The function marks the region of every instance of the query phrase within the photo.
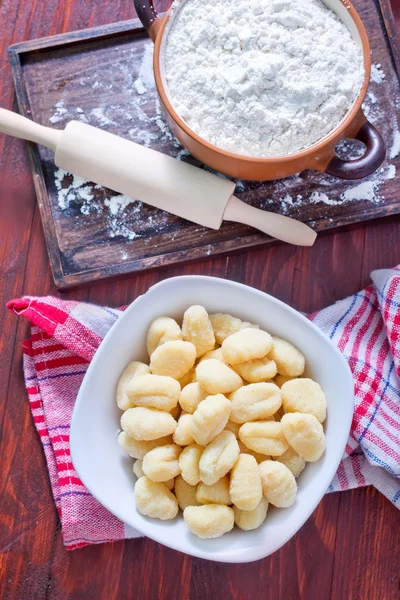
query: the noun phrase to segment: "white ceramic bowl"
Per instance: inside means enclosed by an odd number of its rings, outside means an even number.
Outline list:
[[[151,538],[169,547],[188,554],[215,561],[239,563],[260,559],[276,551],[296,533],[314,510],[329,486],[343,454],[350,428],[353,411],[353,382],[351,373],[346,361],[329,339],[315,326],[298,312],[269,295],[238,283],[217,278],[196,276],[170,278],[157,284],[131,304],[109,332],[101,344],[86,374],[77,399],[72,419],[70,441],[73,464],[80,478],[94,497],[122,521]],[[115,391],[119,376],[130,360],[147,360],[145,345],[147,328],[155,317],[165,315],[181,319],[184,310],[192,304],[201,304],[210,312],[226,312],[260,325],[263,329],[289,340],[305,354],[307,365],[307,374],[320,383],[327,397],[328,415],[325,425],[326,451],[318,463],[308,464],[298,480],[298,492],[295,504],[288,509],[276,509],[270,506],[266,521],[258,530],[245,532],[237,528],[217,540],[201,540],[189,532],[180,514],[175,520],[165,522],[144,517],[136,509],[134,497],[134,476],[132,472],[132,459],[121,450],[117,442],[117,435],[121,413],[116,406]]]

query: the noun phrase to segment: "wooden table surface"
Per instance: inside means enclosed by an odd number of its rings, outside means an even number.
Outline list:
[[[188,557],[146,539],[93,546],[67,553],[63,546],[60,525],[52,499],[44,458],[38,436],[33,426],[23,382],[21,344],[28,333],[28,323],[7,313],[5,301],[24,294],[41,295],[58,294],[52,283],[24,142],[0,136],[0,320],[2,324],[0,374],[1,401],[0,406],[0,598],[5,599],[103,599],[126,598],[174,600],[245,599],[391,600],[400,597],[399,513],[389,502],[372,487],[327,495],[302,529],[286,546],[269,558],[247,565],[225,565]],[[302,249],[279,244],[266,248],[97,285],[90,288],[63,293],[61,297],[117,306],[128,303],[158,280],[180,274],[210,274],[243,282],[270,293],[303,311],[313,311],[354,292],[369,283],[371,270],[399,263],[400,218],[395,217],[321,235],[312,249]],[[135,17],[133,5],[129,0],[0,0],[0,103],[2,107],[16,109],[7,52],[8,45],[21,41]],[[394,0],[396,11],[400,13],[400,2]]]

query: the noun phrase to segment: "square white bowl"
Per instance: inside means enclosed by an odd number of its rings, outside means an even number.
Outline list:
[[[349,433],[353,412],[353,379],[346,360],[329,339],[311,322],[298,312],[282,302],[262,292],[238,283],[218,278],[197,276],[184,276],[165,280],[155,285],[131,304],[105,337],[88,368],[77,399],[71,423],[70,444],[73,464],[81,480],[95,498],[122,521],[156,541],[187,554],[215,561],[239,563],[257,560],[269,555],[286,543],[303,525],[324,495],[340,463]],[[291,508],[275,509],[270,505],[266,521],[259,529],[247,532],[235,528],[231,532],[216,540],[201,540],[189,532],[180,513],[174,520],[165,522],[144,517],[136,509],[134,495],[135,477],[132,472],[132,459],[125,454],[117,443],[121,412],[116,406],[115,393],[117,382],[126,365],[133,360],[149,361],[146,351],[146,335],[149,324],[157,316],[169,316],[181,320],[184,311],[192,304],[201,304],[210,312],[225,312],[258,324],[262,328],[291,342],[302,351],[306,358],[307,374],[321,384],[327,399],[327,419],[324,425],[326,440],[326,451],[318,462],[308,464],[298,480],[297,500]]]

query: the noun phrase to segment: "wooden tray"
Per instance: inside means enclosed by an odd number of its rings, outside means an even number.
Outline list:
[[[209,230],[86,182],[79,181],[55,168],[51,151],[29,143],[29,154],[54,281],[57,287],[64,288],[104,278],[264,244],[271,239],[245,226],[225,223],[219,231]],[[184,160],[197,164],[182,148],[171,134],[161,113],[152,75],[152,45],[138,21],[134,20],[22,43],[10,47],[9,52],[19,109],[21,113],[42,124],[63,128],[70,119],[79,119],[142,143]],[[385,139],[391,157],[376,174],[360,182],[350,183],[310,171],[276,182],[238,182],[237,196],[253,205],[290,215],[309,223],[318,231],[400,212],[398,157],[396,149],[400,139],[398,117],[400,106],[400,92],[395,60],[399,58],[399,48],[388,0],[377,3],[355,0],[355,5],[364,21],[371,41],[374,70],[365,109],[370,120],[378,127]]]

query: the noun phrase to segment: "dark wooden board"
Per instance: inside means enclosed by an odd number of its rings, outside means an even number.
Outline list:
[[[138,22],[134,20],[17,44],[9,49],[18,104],[21,113],[42,124],[62,128],[71,118],[80,119],[193,163],[199,164],[185,153],[169,131],[160,110],[154,85],[151,81],[151,43]],[[77,182],[72,188],[72,176],[61,176],[54,166],[52,151],[29,144],[29,154],[53,276],[57,287],[64,288],[99,279],[262,245],[272,239],[245,226],[225,223],[219,231],[209,230],[150,207],[132,201],[123,210],[113,192]],[[396,169],[400,162],[398,157],[385,163],[380,172],[363,181],[361,186],[311,171],[277,182],[238,182],[237,195],[252,205],[287,214],[310,224],[318,231],[400,213],[400,199],[397,191],[400,174]],[[394,131],[399,130],[400,89],[394,60],[398,41],[392,29],[388,38],[383,27],[390,19],[380,12],[389,6],[384,0],[380,0],[381,4],[356,0],[355,4],[367,28],[371,43],[373,61],[384,75],[383,83],[372,82],[366,104],[366,112],[383,134],[389,151],[393,147]],[[69,188],[68,196],[61,190]]]

